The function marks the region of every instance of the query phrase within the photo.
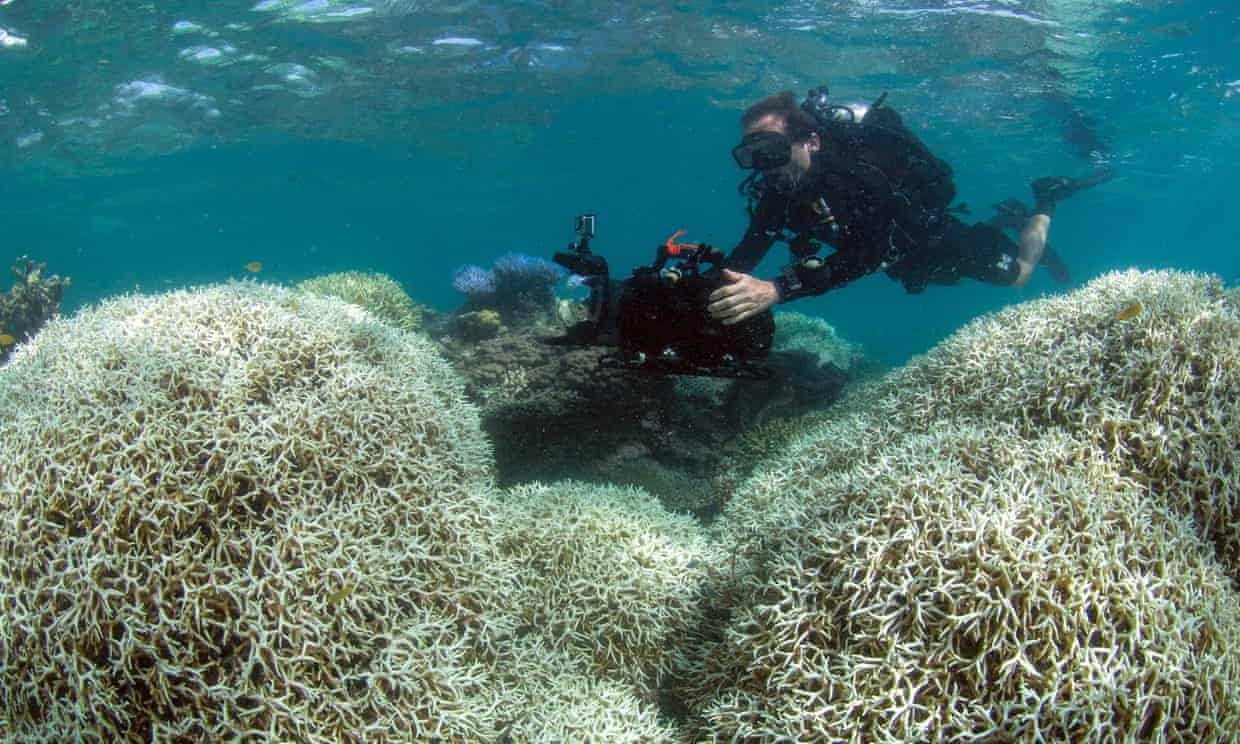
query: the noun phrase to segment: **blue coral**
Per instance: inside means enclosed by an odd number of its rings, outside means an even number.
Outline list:
[[[466,265],[458,268],[454,273],[452,282],[454,289],[475,300],[485,300],[494,296],[497,288],[495,276],[492,272],[475,265]]]
[[[498,258],[490,271],[472,265],[462,266],[454,272],[453,287],[470,298],[474,306],[481,306],[496,310],[508,321],[518,316],[525,317],[550,310],[553,304],[555,288],[566,273],[559,266],[548,260],[519,253],[508,253]]]
[[[529,291],[551,293],[564,274],[564,270],[556,264],[545,259],[518,253],[508,253],[496,260],[493,267],[493,273],[501,291],[506,288],[512,291],[523,292]]]

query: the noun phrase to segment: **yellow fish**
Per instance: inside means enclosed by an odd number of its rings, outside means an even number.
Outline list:
[[[0,333],[0,346],[10,346],[16,343],[17,339],[13,335],[6,333]]]
[[[243,265],[247,272],[256,273],[260,272],[263,268],[262,262],[258,261],[253,261]]]
[[[1140,301],[1134,301],[1118,311],[1116,315],[1116,319],[1122,321],[1130,320],[1137,317],[1142,314],[1144,307]]]

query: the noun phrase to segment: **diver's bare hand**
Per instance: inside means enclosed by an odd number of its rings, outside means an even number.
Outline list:
[[[779,300],[779,293],[773,282],[758,279],[750,275],[724,269],[723,274],[729,283],[713,291],[709,297],[710,302],[707,309],[713,319],[720,320],[725,326],[741,322],[758,314],[769,308]]]

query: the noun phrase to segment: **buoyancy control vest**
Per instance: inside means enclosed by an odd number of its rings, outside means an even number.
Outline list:
[[[819,157],[826,172],[838,174],[866,191],[881,214],[875,217],[892,219],[903,232],[916,236],[936,231],[956,195],[951,165],[934,155],[924,143],[905,126],[900,115],[893,109],[883,106],[880,98],[860,119],[819,117],[822,146]]]
[[[825,173],[833,176],[838,194],[847,199],[850,186],[867,200],[868,217],[855,226],[865,233],[878,229],[873,219],[891,219],[900,230],[918,237],[940,226],[957,193],[950,164],[936,156],[908,127],[894,109],[885,107],[886,92],[864,110],[830,102],[825,85],[811,90],[800,108],[817,120],[822,147],[816,158]],[[852,218],[862,217],[854,205]]]

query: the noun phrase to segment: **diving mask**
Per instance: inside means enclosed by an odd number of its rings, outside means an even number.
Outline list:
[[[763,130],[748,133],[743,136],[741,143],[732,149],[732,155],[741,169],[765,171],[781,167],[791,159],[792,141],[786,136],[777,132]]]

